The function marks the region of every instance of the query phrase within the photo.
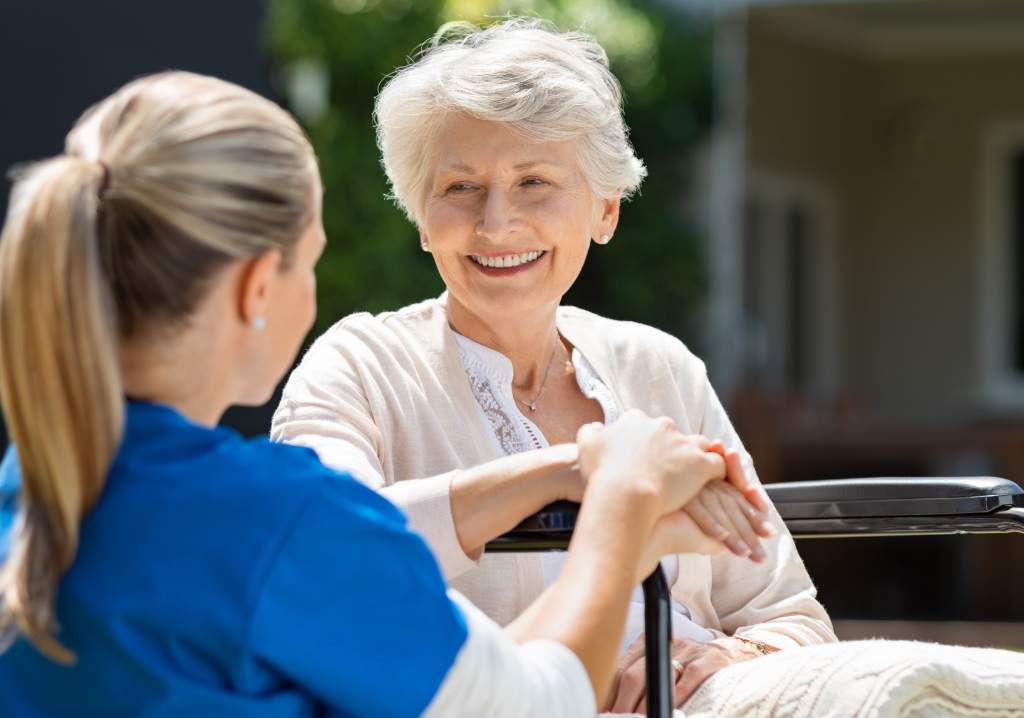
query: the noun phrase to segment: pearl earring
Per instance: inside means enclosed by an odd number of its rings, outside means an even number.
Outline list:
[[[428,247],[428,242],[425,240],[421,240],[421,249],[425,252],[430,252],[429,245]]]
[[[602,235],[602,236],[599,243],[603,244],[607,244],[608,243],[610,239],[608,235]]]
[[[254,331],[259,332],[265,329],[266,325],[266,319],[261,315],[255,318],[252,323],[251,326]]]

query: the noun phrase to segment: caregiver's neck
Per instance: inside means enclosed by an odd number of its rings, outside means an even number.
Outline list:
[[[471,309],[449,293],[447,304],[447,316],[449,324],[454,331],[507,357],[512,362],[516,386],[540,384],[551,360],[558,337],[556,326],[556,314],[559,304],[557,300],[541,306],[530,312],[496,315],[486,315],[478,310]]]

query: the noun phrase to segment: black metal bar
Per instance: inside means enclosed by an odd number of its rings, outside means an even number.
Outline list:
[[[794,519],[785,518],[785,524],[794,538],[824,538],[837,537],[919,535],[987,533],[1024,533],[1024,508],[1015,507],[984,514],[965,514],[945,516],[896,516]]]
[[[660,563],[651,575],[642,582],[645,604],[646,697],[648,718],[671,718],[674,710],[675,684],[673,672],[671,667],[672,651],[670,601],[670,590]]]

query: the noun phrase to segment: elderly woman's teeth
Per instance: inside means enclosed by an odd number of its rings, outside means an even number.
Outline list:
[[[489,267],[512,267],[532,262],[539,258],[543,253],[541,250],[532,252],[502,257],[482,257],[474,255],[470,257],[477,263]]]

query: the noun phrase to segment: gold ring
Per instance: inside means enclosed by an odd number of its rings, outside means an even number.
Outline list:
[[[683,675],[685,668],[683,664],[677,660],[673,659],[671,662],[672,668],[675,670],[677,679]]]

